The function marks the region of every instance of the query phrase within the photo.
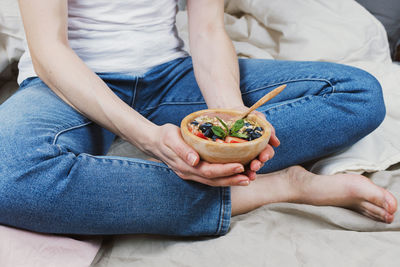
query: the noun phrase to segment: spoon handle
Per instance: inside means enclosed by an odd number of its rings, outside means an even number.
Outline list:
[[[273,98],[277,95],[284,89],[285,89],[287,85],[286,84],[281,86],[280,86],[270,92],[264,96],[260,99],[254,104],[244,113],[239,117],[242,118],[242,119],[249,115],[250,113]]]

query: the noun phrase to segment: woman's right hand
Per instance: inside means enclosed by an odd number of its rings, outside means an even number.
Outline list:
[[[161,126],[156,126],[157,130],[153,132],[151,139],[151,144],[145,152],[152,155],[162,161],[168,166],[181,178],[185,180],[191,180],[211,186],[233,186],[237,185],[241,186],[245,186],[249,184],[250,180],[254,180],[255,176],[255,171],[246,171],[243,165],[239,163],[215,164],[210,163],[200,160],[198,153],[183,140],[180,130],[177,126],[170,124],[166,124]]]

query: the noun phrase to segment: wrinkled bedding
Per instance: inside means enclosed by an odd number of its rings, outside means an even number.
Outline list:
[[[230,230],[227,235],[217,238],[176,238],[156,236],[118,236],[104,241],[103,246],[93,263],[92,267],[175,266],[189,266],[193,267],[216,266],[250,266],[254,267],[265,266],[285,266],[329,267],[348,266],[355,267],[376,266],[395,267],[399,266],[400,244],[400,222],[399,217],[390,225],[376,222],[349,210],[333,207],[319,207],[307,205],[282,203],[268,205],[244,215],[233,217]],[[376,183],[391,190],[395,195],[400,196],[400,165],[389,171],[382,171],[371,175],[372,180]]]

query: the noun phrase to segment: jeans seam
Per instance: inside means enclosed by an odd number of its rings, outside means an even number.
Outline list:
[[[123,162],[134,165],[135,164],[142,164],[150,166],[155,167],[162,169],[166,171],[176,173],[167,166],[164,166],[155,162],[150,161],[142,162],[135,162],[136,159],[134,158],[125,158],[127,159],[114,158],[111,156],[95,156],[90,154],[84,153],[80,153],[79,156],[84,155],[92,158],[109,161],[118,161]],[[141,159],[140,159],[142,161],[146,161]]]
[[[221,204],[220,219],[219,226],[217,230],[217,234],[219,234],[221,231],[223,227],[224,221],[224,215],[225,205],[224,192],[224,188],[221,188],[220,192],[221,202],[222,202]]]
[[[259,108],[258,110],[263,112],[267,112],[271,110],[275,110],[281,107],[286,106],[290,104],[296,103],[300,102],[300,103],[308,100],[316,96],[309,95],[301,98],[295,99],[293,101],[282,103],[278,105],[276,105],[266,109],[261,109]]]
[[[55,145],[56,145],[57,140],[60,135],[68,131],[83,127],[88,125],[92,123],[92,121],[91,121],[84,123],[70,127],[57,132],[54,137],[53,140],[52,144]]]
[[[228,207],[230,207],[230,202],[229,200],[230,196],[229,192],[230,188],[228,187],[221,187],[220,193],[221,199],[220,218],[218,228],[217,227],[216,235],[220,235],[224,234],[228,231],[230,224],[230,217],[231,213]]]
[[[335,91],[335,87],[331,81],[327,79],[321,78],[302,78],[300,79],[293,79],[280,82],[278,82],[268,85],[260,87],[253,89],[248,89],[250,90],[241,94],[244,95],[258,91],[266,88],[271,87],[282,85],[288,83],[298,82],[305,81],[318,81],[325,82],[331,86],[332,90],[329,94],[333,94]],[[324,96],[329,93],[325,93],[323,96]]]

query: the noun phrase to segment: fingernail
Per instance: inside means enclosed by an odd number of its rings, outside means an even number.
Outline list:
[[[239,168],[238,166],[235,170],[236,173],[240,173],[244,172],[244,169],[241,165]]]
[[[244,181],[240,181],[238,184],[238,185],[243,186],[248,186],[249,185],[249,181],[247,180],[242,180]]]
[[[188,157],[188,160],[192,167],[193,166],[194,166],[197,159],[196,155],[192,153],[189,153],[187,159]]]
[[[261,167],[261,165],[262,164],[258,163],[257,164],[256,163],[254,167],[256,168],[251,170],[255,171],[258,171]]]

